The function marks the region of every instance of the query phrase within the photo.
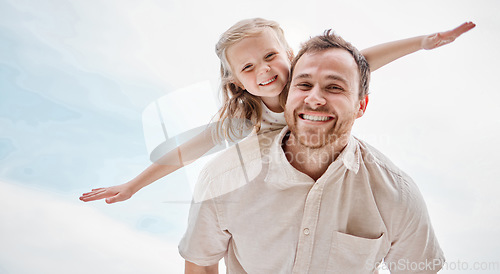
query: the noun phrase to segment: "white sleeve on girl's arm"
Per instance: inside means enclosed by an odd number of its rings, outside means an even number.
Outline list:
[[[268,131],[279,130],[280,130],[286,126],[286,122],[284,114],[284,112],[279,113],[271,111],[263,102],[262,105],[262,120],[260,129],[259,133],[263,133]]]

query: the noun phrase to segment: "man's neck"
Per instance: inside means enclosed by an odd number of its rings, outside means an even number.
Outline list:
[[[334,141],[319,148],[310,148],[299,143],[293,134],[289,133],[289,137],[283,140],[283,149],[288,160],[292,166],[301,172],[309,176],[316,181],[325,173],[331,163],[336,160],[347,144],[349,139],[349,135],[344,138],[339,138]]]

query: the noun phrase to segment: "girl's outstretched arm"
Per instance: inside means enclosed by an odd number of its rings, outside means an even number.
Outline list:
[[[467,22],[453,29],[448,31],[405,39],[381,44],[361,51],[367,60],[370,66],[372,72],[385,65],[399,58],[422,49],[427,49],[425,50],[433,49],[452,42],[458,37],[464,33],[475,27],[475,24],[471,22]]]
[[[103,188],[92,189],[92,192],[84,193],[79,199],[86,202],[102,199],[105,199],[108,204],[127,200],[138,191],[142,188],[192,162],[198,159],[211,149],[217,145],[212,135],[213,123],[199,134],[180,146],[167,153],[152,164],[136,177],[130,181],[120,185]]]

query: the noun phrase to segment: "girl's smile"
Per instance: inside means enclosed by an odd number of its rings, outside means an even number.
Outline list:
[[[277,75],[267,81],[263,83],[261,83],[258,85],[264,86],[268,85],[272,83],[277,79]]]

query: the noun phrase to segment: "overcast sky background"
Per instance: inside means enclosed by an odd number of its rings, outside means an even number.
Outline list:
[[[365,116],[356,122],[354,134],[366,140],[387,155],[417,182],[426,200],[436,233],[450,265],[446,273],[498,273],[499,269],[476,271],[458,271],[465,261],[470,268],[476,262],[500,262],[500,178],[497,158],[500,153],[499,87],[500,2],[494,0],[464,1],[346,1],[212,1],[108,0],[94,1],[72,0],[0,0],[0,209],[0,273],[182,273],[183,264],[176,247],[185,229],[191,192],[189,184],[194,180],[196,167],[179,171],[142,190],[127,202],[109,205],[103,202],[83,203],[78,200],[79,195],[95,187],[114,185],[128,181],[150,164],[147,143],[154,139],[143,131],[143,113],[164,96],[193,85],[210,86],[213,100],[216,106],[219,64],[213,48],[221,33],[237,21],[252,17],[262,17],[280,22],[292,47],[297,51],[301,42],[330,28],[361,49],[383,42],[450,29],[470,19],[478,26],[450,45],[431,51],[419,52],[387,66],[372,74],[370,102]],[[206,100],[187,98],[174,109],[162,110],[175,122],[187,125],[207,123],[210,118]]]

